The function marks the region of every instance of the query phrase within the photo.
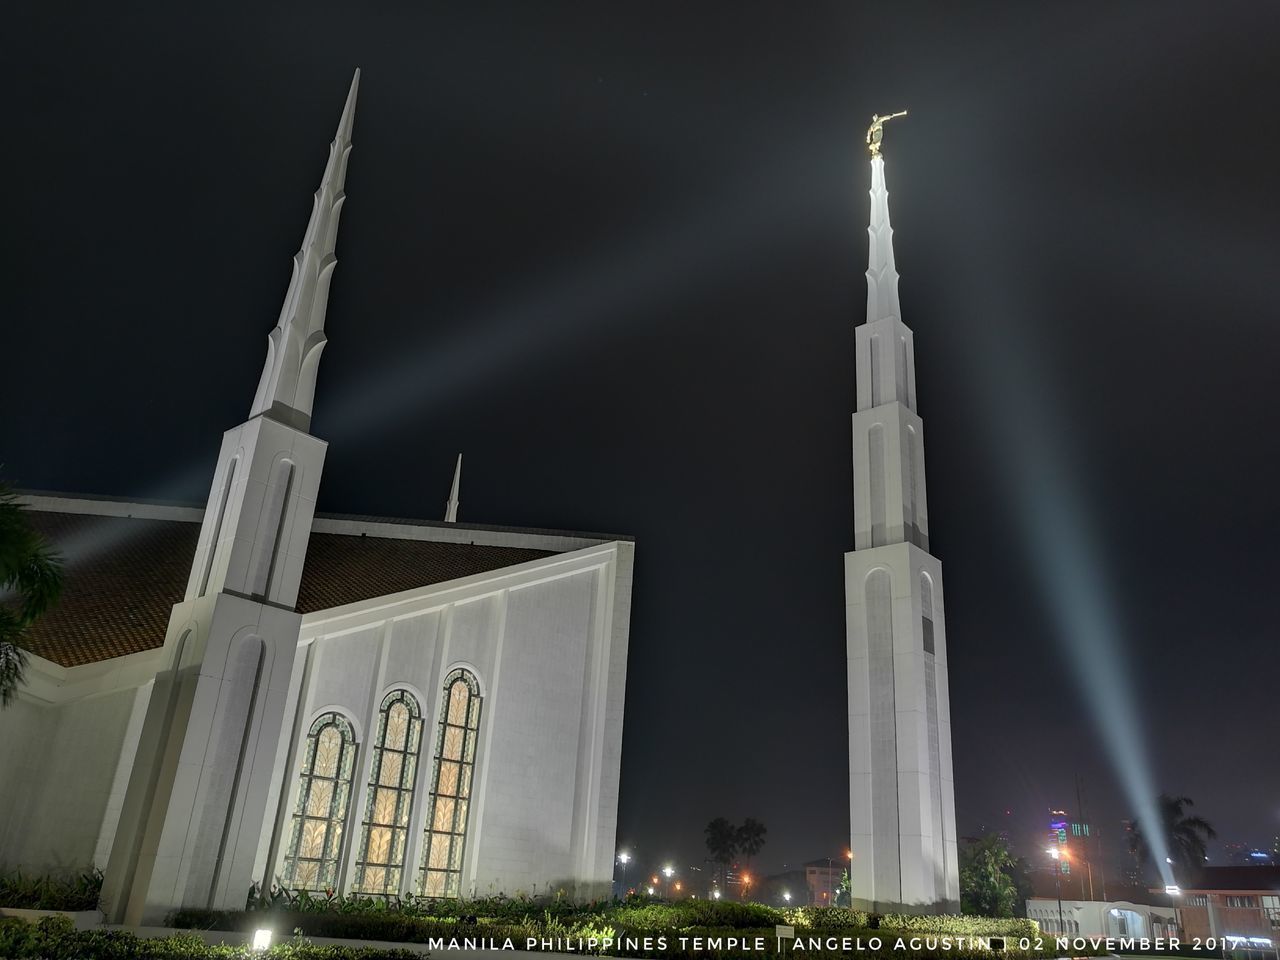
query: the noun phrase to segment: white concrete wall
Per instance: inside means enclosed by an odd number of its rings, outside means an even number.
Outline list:
[[[0,865],[19,866],[31,873],[77,872],[93,865],[105,867],[123,794],[122,772],[131,764],[148,688],[127,688],[60,703],[42,703],[25,696],[6,709],[2,718],[4,733],[0,743]]]
[[[306,617],[301,642],[310,645],[304,679],[294,697],[293,741],[277,774],[275,835],[261,838],[261,865],[271,877],[280,874],[296,798],[300,746],[313,719],[322,712],[336,709],[353,721],[359,745],[355,780],[344,836],[344,886],[355,872],[378,707],[389,690],[407,688],[421,703],[424,726],[403,883],[404,891],[417,891],[444,677],[461,665],[479,678],[483,703],[463,876],[463,892],[481,895],[565,889],[570,895],[591,896],[607,891],[612,877],[630,602],[632,544],[611,543]]]
[[[1028,918],[1038,922],[1043,932],[1050,935],[1056,934],[1111,937],[1135,937],[1176,936],[1176,917],[1173,908],[1123,901],[1095,901],[1061,900],[1061,930],[1059,926],[1059,901],[1048,898],[1031,898],[1026,901]]]

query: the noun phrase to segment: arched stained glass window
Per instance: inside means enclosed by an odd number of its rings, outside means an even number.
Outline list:
[[[444,685],[442,710],[435,757],[421,876],[421,893],[428,897],[459,897],[461,890],[461,875],[480,717],[481,701],[477,679],[466,669],[456,669],[447,676]]]
[[[337,886],[343,830],[347,815],[356,749],[354,733],[348,720],[336,712],[328,712],[318,717],[311,727],[304,747],[299,776],[300,780],[290,839],[283,870],[283,884],[287,887],[311,890],[323,890]]]
[[[398,894],[400,890],[421,738],[421,711],[417,700],[404,690],[395,690],[382,701],[372,761],[360,850],[353,889],[364,893]]]

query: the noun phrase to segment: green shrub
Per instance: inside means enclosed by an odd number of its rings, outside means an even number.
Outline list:
[[[784,911],[758,904],[729,901],[695,900],[691,899],[668,903],[630,902],[608,906],[601,912],[610,922],[630,931],[679,930],[694,927],[738,929],[771,927],[784,921]]]
[[[1018,918],[995,918],[967,915],[932,915],[920,916],[896,914],[886,914],[880,918],[879,927],[884,930],[929,934],[974,937],[1000,936],[1035,939],[1040,933],[1039,926],[1035,921]]]
[[[816,931],[854,929],[867,929],[870,925],[870,915],[866,912],[843,907],[803,906],[784,911],[785,922],[790,925]]]
[[[103,875],[96,867],[74,875],[49,875],[29,876],[19,870],[0,872],[0,906],[27,909],[74,911],[88,911],[97,909],[99,905]]]

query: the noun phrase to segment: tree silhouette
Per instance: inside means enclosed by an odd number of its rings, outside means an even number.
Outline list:
[[[766,826],[754,819],[749,817],[736,829],[737,848],[750,864],[751,858],[758,854],[765,844]]]
[[[57,600],[62,580],[61,564],[29,522],[15,496],[6,486],[0,483],[0,706],[7,706],[16,695],[17,688],[23,681],[27,658],[19,643],[23,632]]]
[[[725,884],[725,873],[738,851],[738,832],[728,820],[723,817],[717,817],[708,823],[704,830],[706,844],[712,861],[718,865],[721,887]]]
[[[1160,823],[1159,827],[1175,869],[1175,875],[1181,874],[1184,880],[1191,880],[1203,866],[1207,849],[1207,841],[1216,837],[1216,831],[1203,817],[1186,814],[1186,809],[1195,806],[1189,797],[1161,794],[1157,801]],[[1150,844],[1143,832],[1145,826],[1135,821],[1129,840],[1130,851],[1146,862],[1154,862],[1155,857]]]

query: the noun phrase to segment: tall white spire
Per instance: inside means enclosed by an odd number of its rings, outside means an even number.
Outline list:
[[[871,160],[872,185],[870,190],[869,253],[867,277],[867,323],[890,317],[901,319],[898,289],[899,276],[896,270],[892,241],[892,235],[884,170],[884,158],[877,153]]]
[[[460,484],[462,465],[462,456],[460,452],[457,459],[450,495],[446,505],[446,510],[444,520],[450,523],[456,522],[459,504]]]
[[[856,327],[857,409],[853,415],[854,549],[845,555],[850,751],[851,905],[876,912],[952,912],[960,908],[949,703],[947,648],[941,563],[930,553],[922,421],[916,409],[914,335],[901,318],[883,159],[879,153],[884,117],[874,116],[866,137],[871,155],[867,322]]]
[[[294,257],[292,276],[277,325],[269,335],[267,357],[250,415],[270,414],[273,418],[304,431],[309,429],[318,363],[326,340],[324,325],[331,278],[337,260],[335,254],[338,225],[345,198],[344,188],[360,74],[356,69],[333,142],[322,179],[313,201],[313,209],[300,249]]]

